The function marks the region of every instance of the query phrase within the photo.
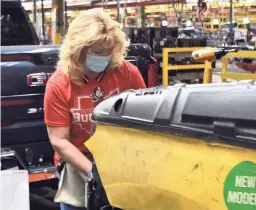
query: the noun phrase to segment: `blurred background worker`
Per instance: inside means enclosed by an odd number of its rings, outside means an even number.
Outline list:
[[[124,60],[128,43],[126,42],[125,35],[121,30],[118,23],[100,9],[88,10],[74,20],[70,26],[60,50],[60,60],[57,66],[57,69],[48,82],[46,88],[44,105],[45,111],[45,121],[51,143],[54,149],[59,155],[55,154],[55,163],[58,168],[60,180],[59,185],[59,190],[54,201],[61,203],[61,210],[79,209],[86,206],[85,199],[85,186],[88,176],[91,176],[92,162],[88,159],[90,153],[83,143],[89,139],[93,128],[92,114],[93,108],[103,100],[113,95],[129,89],[137,89],[146,87],[142,77],[137,68],[129,62]],[[111,163],[109,166],[111,171]]]

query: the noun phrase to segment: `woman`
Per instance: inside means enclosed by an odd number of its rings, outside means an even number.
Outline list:
[[[91,173],[92,164],[88,158],[89,151],[84,147],[84,142],[90,138],[90,132],[92,128],[92,112],[95,106],[103,100],[113,95],[128,89],[137,89],[146,87],[144,82],[137,68],[129,62],[124,60],[127,46],[125,35],[120,29],[118,23],[100,9],[93,9],[85,12],[74,20],[70,26],[60,50],[60,59],[55,72],[48,81],[46,89],[44,102],[45,118],[50,141],[55,151],[66,163],[64,168],[61,173],[58,193],[55,198],[55,201],[61,203],[61,209],[84,209],[80,207],[86,206],[85,199],[85,184],[87,175]],[[55,154],[55,163],[58,164],[59,158]]]

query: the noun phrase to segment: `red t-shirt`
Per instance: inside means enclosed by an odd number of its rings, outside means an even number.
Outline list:
[[[93,124],[91,118],[94,107],[103,100],[111,96],[122,92],[129,89],[136,89],[145,88],[146,86],[140,73],[136,66],[127,61],[124,61],[123,65],[119,68],[110,73],[105,75],[102,73],[96,80],[89,80],[85,77],[85,84],[81,86],[76,85],[70,81],[69,77],[63,73],[60,69],[56,70],[47,83],[44,100],[44,116],[46,125],[51,126],[57,126],[61,127],[70,126],[70,141],[83,153],[88,151],[83,143],[89,139]]]

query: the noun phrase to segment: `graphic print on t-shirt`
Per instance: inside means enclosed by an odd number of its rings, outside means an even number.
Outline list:
[[[92,95],[97,91],[103,91],[99,93],[97,93],[99,97],[100,96],[104,93],[102,88],[99,87],[95,88],[93,93],[89,95],[78,96],[75,100],[77,100],[75,104],[76,107],[70,109],[70,111],[72,115],[72,123],[78,126],[79,126],[80,129],[85,131],[88,134],[90,134],[92,130],[92,112],[94,108],[97,103],[95,103],[95,95]],[[102,97],[103,100],[113,95],[115,95],[119,93],[120,92],[118,88],[111,90],[107,95],[103,96],[103,94]]]
[[[104,100],[104,89],[101,87],[96,87],[93,92],[90,96],[92,97],[92,101],[96,104],[97,104]]]

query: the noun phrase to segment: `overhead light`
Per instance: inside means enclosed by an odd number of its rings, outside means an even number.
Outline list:
[[[243,24],[247,24],[251,22],[250,21],[248,17],[244,17],[246,18],[243,18]]]
[[[191,27],[192,25],[192,21],[191,20],[187,20],[186,23],[186,27]]]
[[[214,20],[213,18],[213,25],[218,25],[219,23],[219,19],[215,18]]]
[[[165,20],[162,21],[162,26],[168,26],[168,22]]]

